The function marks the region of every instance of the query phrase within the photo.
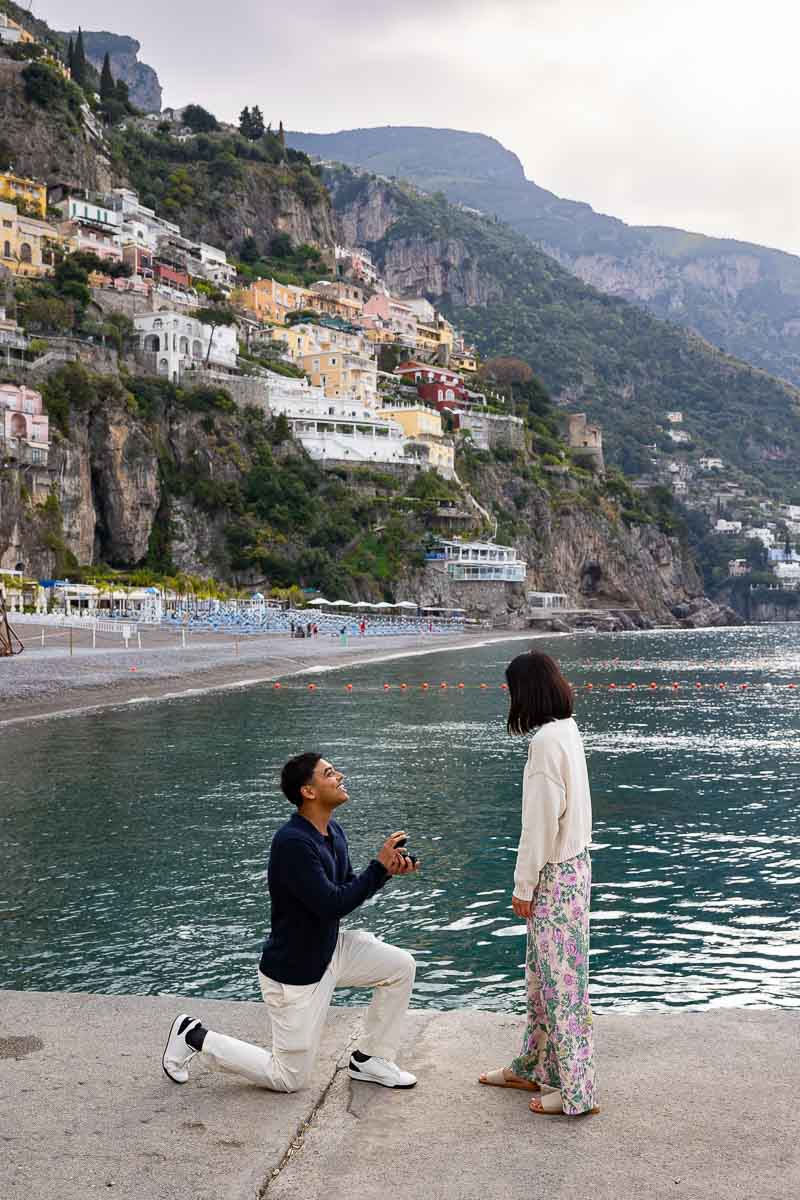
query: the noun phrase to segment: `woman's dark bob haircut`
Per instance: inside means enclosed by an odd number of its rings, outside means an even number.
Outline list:
[[[530,651],[516,657],[507,667],[505,675],[509,691],[510,706],[507,724],[508,732],[512,734],[526,734],[532,730],[552,721],[571,717],[573,713],[573,693],[570,685],[561,672],[556,662],[549,656],[537,651]]]

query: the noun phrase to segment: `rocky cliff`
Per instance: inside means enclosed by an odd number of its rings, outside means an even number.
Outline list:
[[[633,476],[649,470],[652,443],[669,410],[680,410],[695,448],[723,457],[728,467],[741,471],[749,487],[779,493],[795,487],[795,471],[787,450],[800,436],[800,391],[741,362],[670,322],[658,320],[621,298],[608,295],[578,279],[506,224],[448,203],[442,195],[429,196],[410,185],[330,166],[325,172],[344,240],[364,244],[372,251],[391,288],[402,294],[426,295],[444,308],[477,344],[483,356],[515,355],[529,362],[558,403],[581,410],[602,424],[608,459]],[[742,263],[728,272],[727,287],[733,292],[749,268]],[[723,268],[709,260],[705,269],[723,274]]]
[[[121,79],[128,85],[131,102],[140,110],[147,113],[160,113],[162,105],[162,88],[156,71],[150,66],[140,61],[138,57],[142,45],[134,38],[104,31],[90,31],[82,30],[85,54],[97,70],[101,70],[105,54],[109,53],[111,70],[115,80]],[[60,34],[64,41],[77,38],[77,30]]]
[[[378,175],[408,179],[431,194],[439,190],[451,200],[502,218],[583,280],[611,295],[625,299],[686,327],[738,357],[800,385],[800,257],[758,245],[705,236],[676,229],[629,226],[615,218],[594,211],[588,204],[563,199],[526,178],[520,160],[493,138],[464,131],[418,127],[381,127],[326,134],[291,133],[288,142],[308,153],[362,167]]]
[[[0,137],[9,150],[11,163],[19,174],[52,182],[62,182],[91,189],[106,189],[113,185],[114,178],[106,146],[86,129],[79,115],[31,103],[27,100],[22,75],[25,65],[0,57]]]

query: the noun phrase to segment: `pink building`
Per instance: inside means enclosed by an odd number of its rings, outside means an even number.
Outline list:
[[[41,394],[24,386],[0,382],[0,444],[4,457],[32,463],[46,463],[50,446],[49,429],[49,418],[43,411],[43,403]]]
[[[364,316],[373,316],[381,318],[400,340],[412,346],[416,345],[417,331],[417,319],[415,313],[408,305],[389,296],[378,293],[369,298],[363,309]]]

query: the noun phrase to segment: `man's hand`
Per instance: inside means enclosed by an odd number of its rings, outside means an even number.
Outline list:
[[[410,859],[399,852],[398,845],[407,836],[405,831],[397,831],[388,837],[376,858],[391,876],[400,875],[411,873],[416,870],[419,864],[412,863]]]
[[[526,920],[530,920],[532,909],[532,901],[519,899],[516,895],[512,895],[512,909],[517,916]]]

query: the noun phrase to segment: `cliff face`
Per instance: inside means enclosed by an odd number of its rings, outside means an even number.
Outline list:
[[[429,193],[442,192],[450,200],[501,218],[583,280],[613,296],[627,299],[657,316],[675,321],[742,359],[800,385],[800,257],[771,248],[674,229],[626,225],[623,221],[594,211],[588,204],[563,199],[526,178],[520,160],[492,137],[457,130],[410,127],[381,127],[322,134],[290,133],[289,144],[324,159],[340,161],[385,176],[407,179]]]
[[[13,149],[13,165],[18,174],[52,182],[65,182],[90,189],[106,190],[114,183],[106,148],[86,131],[78,120],[71,117],[67,128],[64,113],[56,113],[26,100],[22,71],[26,64],[14,62],[0,57],[0,130],[3,140]]]
[[[128,85],[131,102],[143,112],[160,113],[162,105],[162,88],[156,71],[148,65],[139,61],[138,55],[142,45],[132,37],[101,31],[94,32],[82,30],[85,54],[97,71],[101,70],[105,54],[109,54],[112,73],[115,80],[121,79]],[[60,34],[65,40],[77,38],[77,30]]]

